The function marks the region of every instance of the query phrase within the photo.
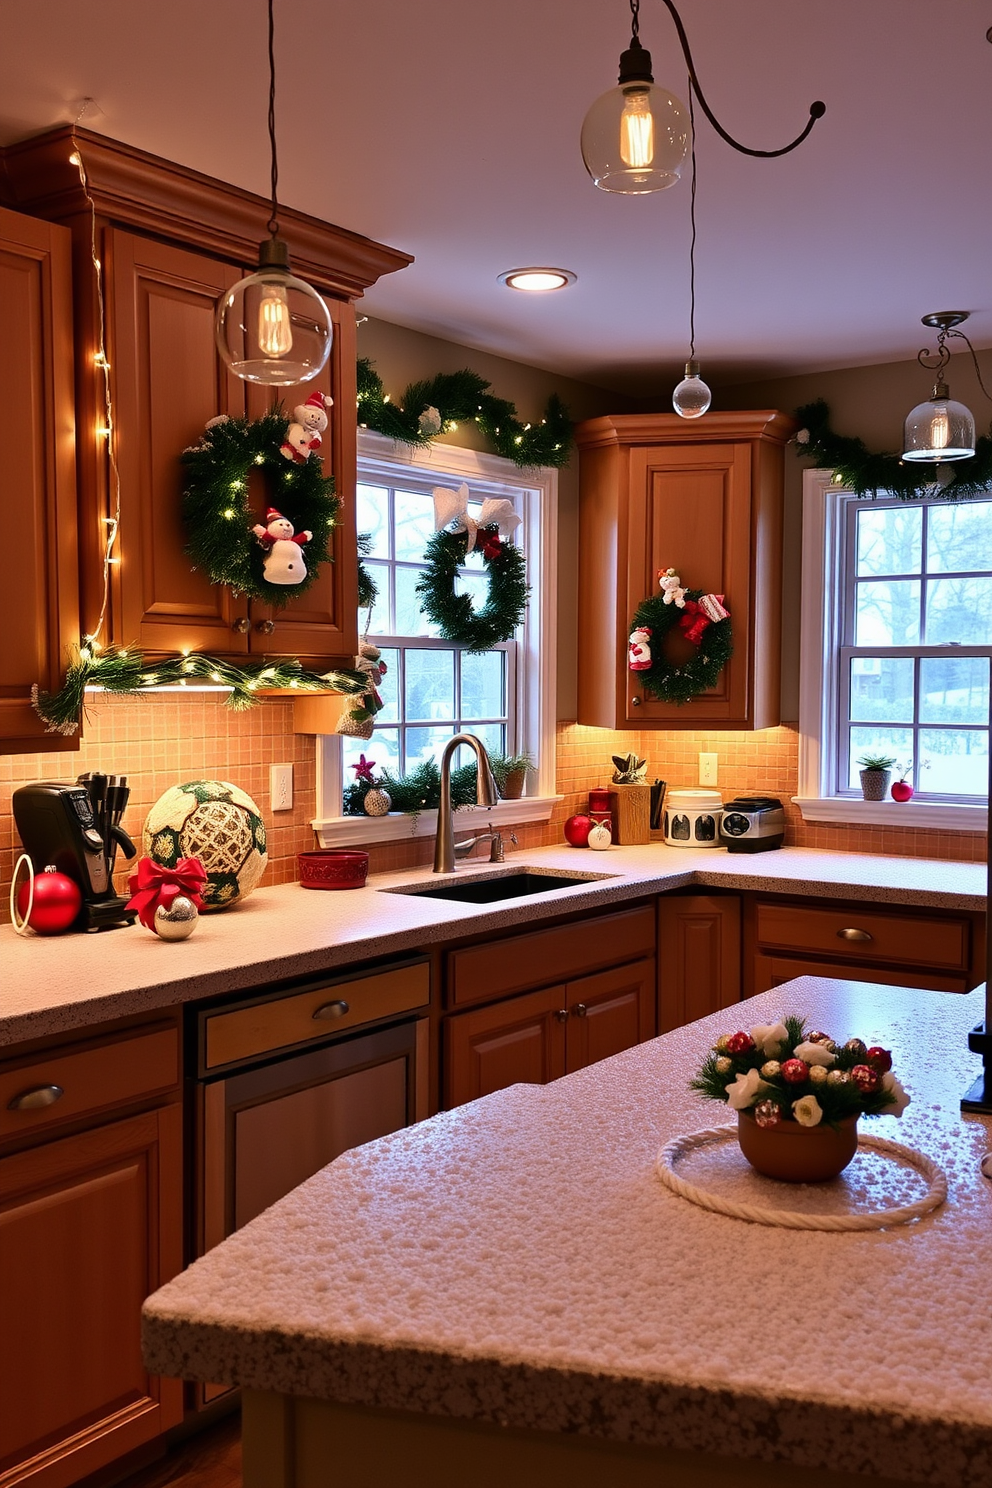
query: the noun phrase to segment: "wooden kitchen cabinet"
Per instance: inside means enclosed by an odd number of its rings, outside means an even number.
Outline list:
[[[143,1366],[140,1347],[140,1309],[145,1297],[182,1268],[182,1109],[178,1101],[178,1027],[62,1048],[2,1068],[5,1142],[0,1160],[0,1485],[30,1484],[32,1488],[65,1488],[150,1441],[183,1419],[183,1389],[180,1381],[148,1376]],[[16,1097],[45,1088],[64,1090],[64,1101],[16,1110]],[[146,1105],[171,1085],[171,1103],[121,1116],[110,1109],[121,1104]],[[138,1073],[145,1076],[149,1090],[139,1089]]]
[[[0,208],[0,325],[3,329],[0,365],[0,431],[7,529],[12,553],[5,566],[5,635],[0,657],[0,753],[78,748],[78,738],[49,733],[31,706],[31,687],[52,691],[60,685],[65,651],[78,637],[71,264],[71,238],[67,229]]]
[[[779,723],[783,448],[797,427],[789,417],[773,411],[710,413],[691,425],[673,414],[605,417],[582,422],[575,432],[580,453],[579,666],[578,722],[605,728],[721,728],[750,731]],[[626,666],[630,622],[640,602],[658,592],[657,571],[674,566],[687,587],[725,595],[733,626],[734,654],[712,690],[680,707],[648,698]],[[672,661],[695,653],[688,640],[671,633],[665,640]]]
[[[658,898],[658,1031],[662,1034],[741,1000],[741,903],[738,895],[672,894]]]
[[[84,629],[94,625],[102,596],[102,546],[114,500],[106,443],[95,431],[105,423],[101,373],[94,363],[100,317],[90,253],[91,209],[70,156],[76,150],[84,163],[106,283],[106,331],[116,418],[116,447],[121,479],[121,524],[106,638],[123,645],[138,644],[151,654],[194,648],[229,656],[292,654],[315,669],[350,661],[357,647],[357,555],[354,500],[356,468],[356,363],[354,302],[380,275],[406,266],[409,256],[287,208],[279,213],[295,271],[322,293],[330,309],[336,338],[328,368],[304,389],[251,389],[225,372],[214,348],[213,315],[217,296],[256,265],[258,244],[265,237],[270,205],[261,198],[86,130],[61,128],[3,150],[2,193],[12,206],[69,227],[73,244],[80,548]],[[246,602],[190,568],[181,510],[182,450],[200,436],[208,419],[225,412],[256,417],[277,397],[290,409],[315,387],[334,396],[324,454],[342,503],[330,563],[306,595],[281,610]],[[251,497],[260,517],[272,497],[259,484]]]

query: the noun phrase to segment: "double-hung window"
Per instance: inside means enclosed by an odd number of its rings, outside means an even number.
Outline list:
[[[800,805],[807,819],[872,821],[984,830],[989,773],[989,684],[992,649],[992,495],[958,502],[941,499],[907,502],[896,499],[860,499],[836,485],[828,472],[813,471],[805,476],[801,704]],[[911,805],[863,802],[860,791],[859,758],[888,755],[916,793]]]
[[[505,459],[458,448],[409,449],[368,431],[358,431],[357,530],[370,536],[370,549],[364,561],[379,591],[372,610],[359,615],[359,633],[380,648],[387,669],[378,688],[383,701],[370,741],[344,735],[322,738],[318,747],[318,791],[316,829],[323,845],[433,834],[435,812],[423,812],[416,818],[369,818],[343,815],[344,792],[362,755],[394,776],[406,775],[427,759],[439,760],[447,741],[459,731],[476,734],[491,754],[529,754],[535,762],[523,801],[499,803],[492,814],[497,821],[548,820],[555,800],[554,734],[556,713],[555,660],[556,627],[557,473],[550,469],[522,471]],[[416,587],[424,571],[424,552],[434,531],[433,488],[456,489],[467,484],[469,515],[476,515],[486,497],[510,500],[521,521],[511,540],[524,551],[530,594],[525,619],[513,637],[485,652],[474,653],[441,637],[423,613]],[[457,575],[456,592],[469,592],[478,608],[485,602],[489,582],[480,556],[472,553]],[[469,761],[469,751],[458,751],[455,765]]]

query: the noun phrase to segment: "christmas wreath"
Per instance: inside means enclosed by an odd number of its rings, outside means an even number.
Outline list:
[[[860,438],[835,434],[830,426],[828,405],[821,399],[795,410],[795,417],[802,427],[796,437],[797,454],[835,472],[835,482],[855,492],[858,497],[885,495],[908,501],[926,498],[960,499],[987,495],[992,483],[992,435],[982,435],[975,441],[975,454],[967,460],[938,465],[905,463],[896,453],[870,451]]]
[[[279,607],[311,587],[322,564],[330,560],[329,541],[339,507],[332,478],[325,475],[315,450],[327,421],[322,395],[314,393],[308,403],[294,410],[293,422],[277,404],[258,420],[223,416],[211,421],[199,443],[183,452],[182,461],[186,469],[183,500],[188,534],[187,553],[214,583],[225,583],[237,592]],[[266,524],[253,523],[248,478],[257,469],[266,483]]]
[[[522,467],[563,466],[569,461],[573,442],[573,427],[567,409],[556,394],[548,399],[543,420],[537,426],[518,421],[514,404],[489,393],[490,382],[468,368],[407,385],[399,404],[392,402],[370,360],[362,358],[357,367],[359,425],[411,445],[429,447],[438,435],[449,432],[460,422],[474,421],[498,454]]]
[[[471,652],[482,652],[510,638],[523,619],[528,595],[524,555],[507,539],[520,520],[508,500],[486,499],[476,519],[468,511],[468,488],[463,484],[457,493],[440,487],[433,490],[436,530],[425,551],[425,572],[415,588],[422,600],[422,612],[438,627],[442,638],[464,646]],[[486,603],[477,611],[469,594],[455,592],[455,580],[470,551],[480,552],[490,582]]]
[[[661,591],[641,603],[635,614],[629,642],[628,667],[637,677],[646,693],[656,699],[681,705],[714,687],[721,672],[734,653],[729,613],[723,605],[724,596],[683,588],[678,573],[670,568],[659,572]],[[676,666],[664,654],[665,637],[676,628],[697,648],[696,654]]]

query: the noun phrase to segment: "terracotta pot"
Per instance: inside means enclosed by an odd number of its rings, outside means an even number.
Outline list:
[[[834,1127],[822,1122],[814,1127],[805,1127],[794,1121],[784,1121],[773,1127],[759,1127],[750,1111],[739,1111],[738,1116],[738,1136],[741,1152],[755,1170],[771,1178],[797,1183],[820,1182],[835,1178],[846,1168],[856,1154],[858,1138],[856,1115],[844,1119]]]
[[[501,798],[508,800],[516,800],[522,798],[527,772],[526,766],[525,768],[508,772],[499,792]]]
[[[864,769],[860,771],[860,777],[863,799],[873,801],[881,801],[885,799],[888,790],[891,772],[887,770]]]

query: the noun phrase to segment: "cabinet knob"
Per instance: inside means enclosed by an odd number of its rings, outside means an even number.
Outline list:
[[[870,942],[874,939],[871,933],[862,929],[856,928],[844,928],[837,931],[837,937],[848,942]]]
[[[345,1016],[350,1010],[349,1002],[340,999],[323,1004],[313,1012],[312,1017],[316,1020],[330,1021]]]
[[[555,1011],[554,1016],[559,1022],[563,1023],[567,1021],[569,1016],[569,1010],[566,1008],[561,1008],[556,1010]]]
[[[578,1017],[586,1017],[588,1010],[586,1004],[579,1002],[581,1003],[576,1004],[572,1010],[573,1014]]]
[[[267,635],[271,635],[275,629],[275,623],[271,620],[258,621],[255,628],[260,634]]]
[[[247,617],[243,616],[236,619],[232,622],[232,630],[239,634],[246,634],[250,628],[250,623]]]
[[[55,1104],[64,1094],[63,1088],[55,1084],[47,1084],[27,1090],[17,1095],[9,1102],[8,1109],[13,1110],[32,1110],[41,1109]]]
[[[641,706],[642,699],[638,696],[633,696],[630,701],[632,707],[637,707]]]

